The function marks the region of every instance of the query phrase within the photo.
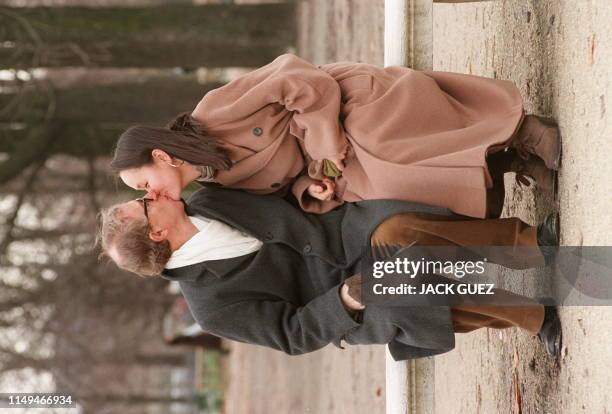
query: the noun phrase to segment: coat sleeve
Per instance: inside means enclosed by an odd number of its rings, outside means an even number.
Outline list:
[[[301,209],[306,212],[318,214],[324,214],[343,204],[345,202],[336,198],[328,201],[324,200],[320,200],[310,196],[307,191],[308,187],[312,184],[318,184],[318,181],[306,175],[302,175],[294,181],[292,188],[292,192],[299,204]]]
[[[297,355],[315,351],[340,338],[350,329],[361,324],[352,318],[342,305],[339,291],[341,283],[322,295],[315,298],[304,306],[299,307],[284,301],[273,301],[247,300],[227,305],[212,314],[207,315],[203,325],[208,332],[225,338],[247,343],[270,347],[284,352],[291,355]]]
[[[303,140],[305,150],[312,159],[320,160],[343,153],[348,143],[343,126],[339,118],[342,103],[340,86],[335,79],[322,69],[292,54],[283,54],[270,63],[238,78],[218,89],[213,95],[219,95],[219,102],[225,102],[228,115],[247,113],[273,103],[279,104],[292,113],[293,121],[304,132]],[[226,92],[231,99],[221,98]]]

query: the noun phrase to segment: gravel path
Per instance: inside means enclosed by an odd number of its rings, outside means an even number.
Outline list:
[[[568,245],[612,245],[612,216],[606,208],[612,204],[612,125],[609,104],[612,81],[612,30],[612,3],[607,0],[499,0],[467,4],[437,4],[434,10],[434,69],[508,79],[516,83],[524,98],[527,111],[554,117],[558,120],[563,134],[564,155],[558,200],[514,186],[511,177],[507,177],[505,215],[517,216],[535,225],[550,211],[557,209],[561,214],[562,242]],[[612,308],[568,307],[561,311],[566,346],[559,364],[546,357],[535,339],[519,332],[487,330],[459,336],[456,350],[436,358],[435,380],[435,413],[612,413],[612,398],[608,390],[612,375]],[[384,413],[384,346],[357,347],[340,350],[330,346],[316,353],[294,358],[258,347],[234,344],[230,361],[230,383],[227,413]],[[384,0],[302,0],[299,4],[299,38],[297,54],[315,63],[349,60],[383,64]]]

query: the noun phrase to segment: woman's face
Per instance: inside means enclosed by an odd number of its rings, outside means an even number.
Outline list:
[[[138,168],[134,168],[121,171],[119,175],[123,182],[128,186],[136,190],[146,191],[149,198],[156,199],[160,196],[168,197],[174,200],[180,200],[183,187],[181,172],[179,168],[170,165],[171,161],[160,159],[153,156],[153,162]]]

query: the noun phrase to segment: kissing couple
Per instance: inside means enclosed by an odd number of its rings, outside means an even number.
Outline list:
[[[452,73],[417,71],[402,67],[381,68],[363,63],[342,62],[316,66],[288,53],[268,64],[207,93],[192,113],[180,115],[165,128],[131,127],[119,139],[111,166],[129,187],[147,192],[143,198],[112,206],[102,211],[99,236],[103,252],[120,267],[140,275],[178,281],[193,316],[205,331],[223,338],[270,347],[293,355],[314,351],[330,344],[388,344],[393,359],[402,360],[439,354],[454,349],[455,335],[484,327],[503,328],[517,327],[539,337],[549,355],[558,356],[561,344],[561,325],[555,308],[521,297],[521,305],[383,306],[362,303],[358,294],[359,270],[372,253],[393,246],[502,246],[531,247],[536,254],[524,261],[529,268],[549,264],[559,239],[559,216],[551,215],[539,226],[531,226],[516,218],[499,218],[504,197],[503,173],[514,172],[520,184],[534,184],[542,191],[552,190],[561,155],[560,131],[549,120],[525,114],[519,93],[510,82]],[[184,202],[181,193],[193,180],[203,185]],[[501,259],[496,264],[513,268],[517,261]],[[513,293],[498,290],[501,296],[513,297]]]

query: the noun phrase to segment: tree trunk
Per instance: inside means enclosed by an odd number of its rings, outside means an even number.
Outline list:
[[[182,76],[163,76],[150,78],[137,83],[123,83],[107,85],[89,85],[56,91],[52,102],[55,108],[53,118],[56,122],[83,123],[131,124],[140,123],[164,126],[174,116],[181,112],[193,110],[196,105],[209,90],[220,87],[221,83],[200,84],[193,74]],[[9,123],[26,123],[43,119],[49,105],[49,97],[32,88],[32,90],[24,92],[20,98],[19,109],[0,115],[0,122]],[[14,97],[9,94],[0,94],[0,108],[5,107]],[[5,129],[5,133],[15,133]]]
[[[208,83],[204,85],[197,82],[194,75],[188,76],[166,76],[150,78],[141,83],[102,85],[90,85],[58,91],[55,95],[54,102],[55,109],[52,123],[40,123],[48,106],[48,97],[35,90],[25,92],[21,98],[21,107],[16,113],[8,113],[0,116],[0,146],[0,153],[9,153],[9,158],[0,164],[0,185],[7,182],[18,175],[33,162],[54,154],[63,154],[82,157],[110,156],[115,143],[121,132],[129,125],[140,124],[163,126],[179,113],[193,110],[200,99],[210,90],[221,86],[221,83]],[[12,95],[0,95],[0,108],[12,98]],[[17,122],[25,124],[26,128],[19,130],[10,129],[10,125]]]
[[[5,67],[22,68],[34,65],[41,67],[78,66],[149,67],[189,67],[263,66],[295,44],[295,8],[293,2],[287,3],[246,5],[180,5],[136,8],[89,8],[77,7],[0,9],[0,24],[11,28],[3,33],[5,46],[0,48],[0,61]],[[16,49],[21,53],[15,56]]]
[[[219,337],[206,333],[202,333],[194,336],[177,336],[167,341],[168,344],[173,346],[176,345],[187,345],[196,347],[200,347],[206,350],[222,350],[222,341]]]
[[[163,366],[182,367],[186,367],[187,363],[185,355],[162,354],[154,355],[140,354],[135,356],[131,362],[135,364],[149,366]]]
[[[29,130],[25,138],[16,144],[8,159],[0,164],[0,185],[1,185],[20,175],[26,168],[36,162],[42,162],[48,155],[48,149],[57,136],[61,136],[61,128],[56,124],[50,124],[43,127],[35,127]]]

